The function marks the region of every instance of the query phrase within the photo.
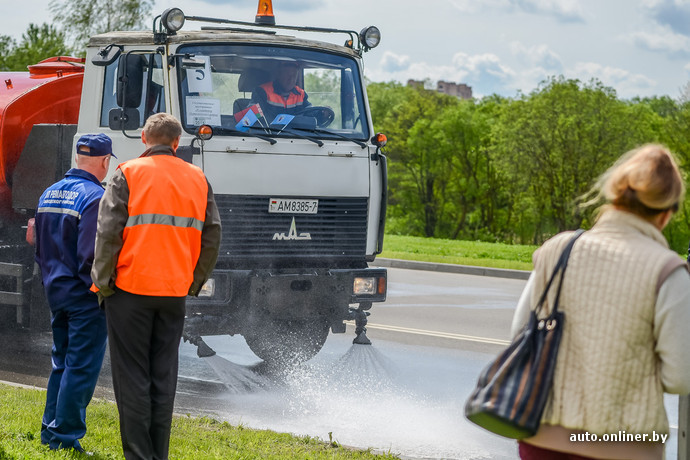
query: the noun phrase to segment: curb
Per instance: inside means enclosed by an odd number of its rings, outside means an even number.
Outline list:
[[[20,388],[24,389],[39,390],[45,390],[45,388],[40,387],[32,385],[29,385],[13,382],[2,380],[0,380],[0,384],[8,386]]]
[[[508,269],[502,269],[483,267],[428,262],[424,262],[395,259],[377,258],[370,264],[387,268],[394,268],[422,270],[471,275],[484,276],[522,280],[527,280],[530,275],[531,271]]]

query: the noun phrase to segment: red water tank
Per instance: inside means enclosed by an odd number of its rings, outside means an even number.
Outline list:
[[[61,56],[47,59],[28,67],[29,72],[0,72],[0,218],[11,211],[11,184],[12,174],[33,125],[38,124],[77,124],[80,104],[85,59]]]

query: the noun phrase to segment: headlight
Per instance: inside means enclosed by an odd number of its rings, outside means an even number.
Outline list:
[[[164,11],[161,17],[161,21],[163,25],[169,32],[174,33],[181,29],[184,24],[185,20],[185,16],[181,9],[177,8],[169,8]]]
[[[360,36],[360,40],[364,46],[365,50],[371,49],[376,47],[380,43],[381,37],[380,30],[375,26],[370,26],[363,29],[362,30],[359,35]]]
[[[377,282],[376,284],[377,278],[375,277],[356,277],[354,280],[353,291],[355,295],[374,295],[376,292]]]
[[[213,297],[213,296],[215,292],[215,280],[212,278],[206,281],[206,282],[201,288],[198,296],[201,297]]]

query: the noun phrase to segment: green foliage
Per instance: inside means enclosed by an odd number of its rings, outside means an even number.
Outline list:
[[[26,32],[22,35],[22,39],[18,44],[14,39],[8,36],[0,36],[0,70],[7,71],[26,71],[28,65],[35,64],[46,58],[54,56],[69,55],[71,52],[65,43],[65,34],[59,31],[52,25],[45,23],[39,26],[34,24],[30,24]]]
[[[678,156],[681,167],[686,171],[690,168],[690,102],[677,102],[667,97],[620,100],[613,89],[596,80],[584,83],[559,77],[547,80],[529,94],[519,94],[514,98],[491,96],[478,101],[463,101],[420,88],[404,87],[395,83],[371,83],[367,86],[375,129],[388,135],[387,154],[389,158],[389,200],[387,232],[392,234],[457,239],[539,244],[558,231],[593,225],[593,210],[581,207],[582,198],[593,186],[597,178],[625,152],[644,143],[659,142],[668,145]],[[690,206],[673,218],[665,233],[673,248],[684,253],[690,240]]]
[[[51,0],[49,7],[55,18],[55,21],[61,24],[73,44],[75,51],[84,49],[89,37],[101,33],[117,30],[143,30],[152,27],[153,18],[148,18],[153,5],[153,0]]]
[[[371,84],[368,88],[372,116],[376,124],[376,130],[386,132],[391,147],[387,148],[387,154],[390,158],[389,191],[390,216],[402,219],[410,234],[428,236],[435,236],[437,225],[444,220],[443,198],[451,179],[449,167],[450,158],[443,149],[438,148],[435,129],[432,125],[442,118],[446,108],[459,104],[455,98],[420,88],[412,88],[391,84]]]
[[[14,48],[16,48],[16,41],[12,37],[5,35],[0,35],[0,71],[15,70],[13,69],[12,56]]]
[[[602,173],[623,153],[639,144],[657,140],[659,136],[654,127],[660,116],[644,104],[631,104],[617,99],[615,91],[595,81],[583,86],[578,80],[550,79],[529,95],[503,105],[500,116],[494,128],[494,138],[498,140],[492,147],[493,158],[508,179],[505,184],[514,203],[519,203],[511,213],[516,239],[537,244],[554,233],[590,223],[586,217],[577,211],[576,200],[590,189],[595,179]]]

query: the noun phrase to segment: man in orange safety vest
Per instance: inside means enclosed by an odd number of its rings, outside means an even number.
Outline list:
[[[91,276],[105,307],[108,329],[113,386],[120,419],[121,437],[125,459],[167,459],[178,368],[178,349],[184,324],[186,295],[197,295],[213,269],[217,258],[221,235],[220,218],[211,187],[201,169],[175,156],[182,130],[178,120],[166,113],[158,113],[148,118],[141,135],[147,150],[138,158],[120,164],[108,183],[99,208],[94,260]]]

